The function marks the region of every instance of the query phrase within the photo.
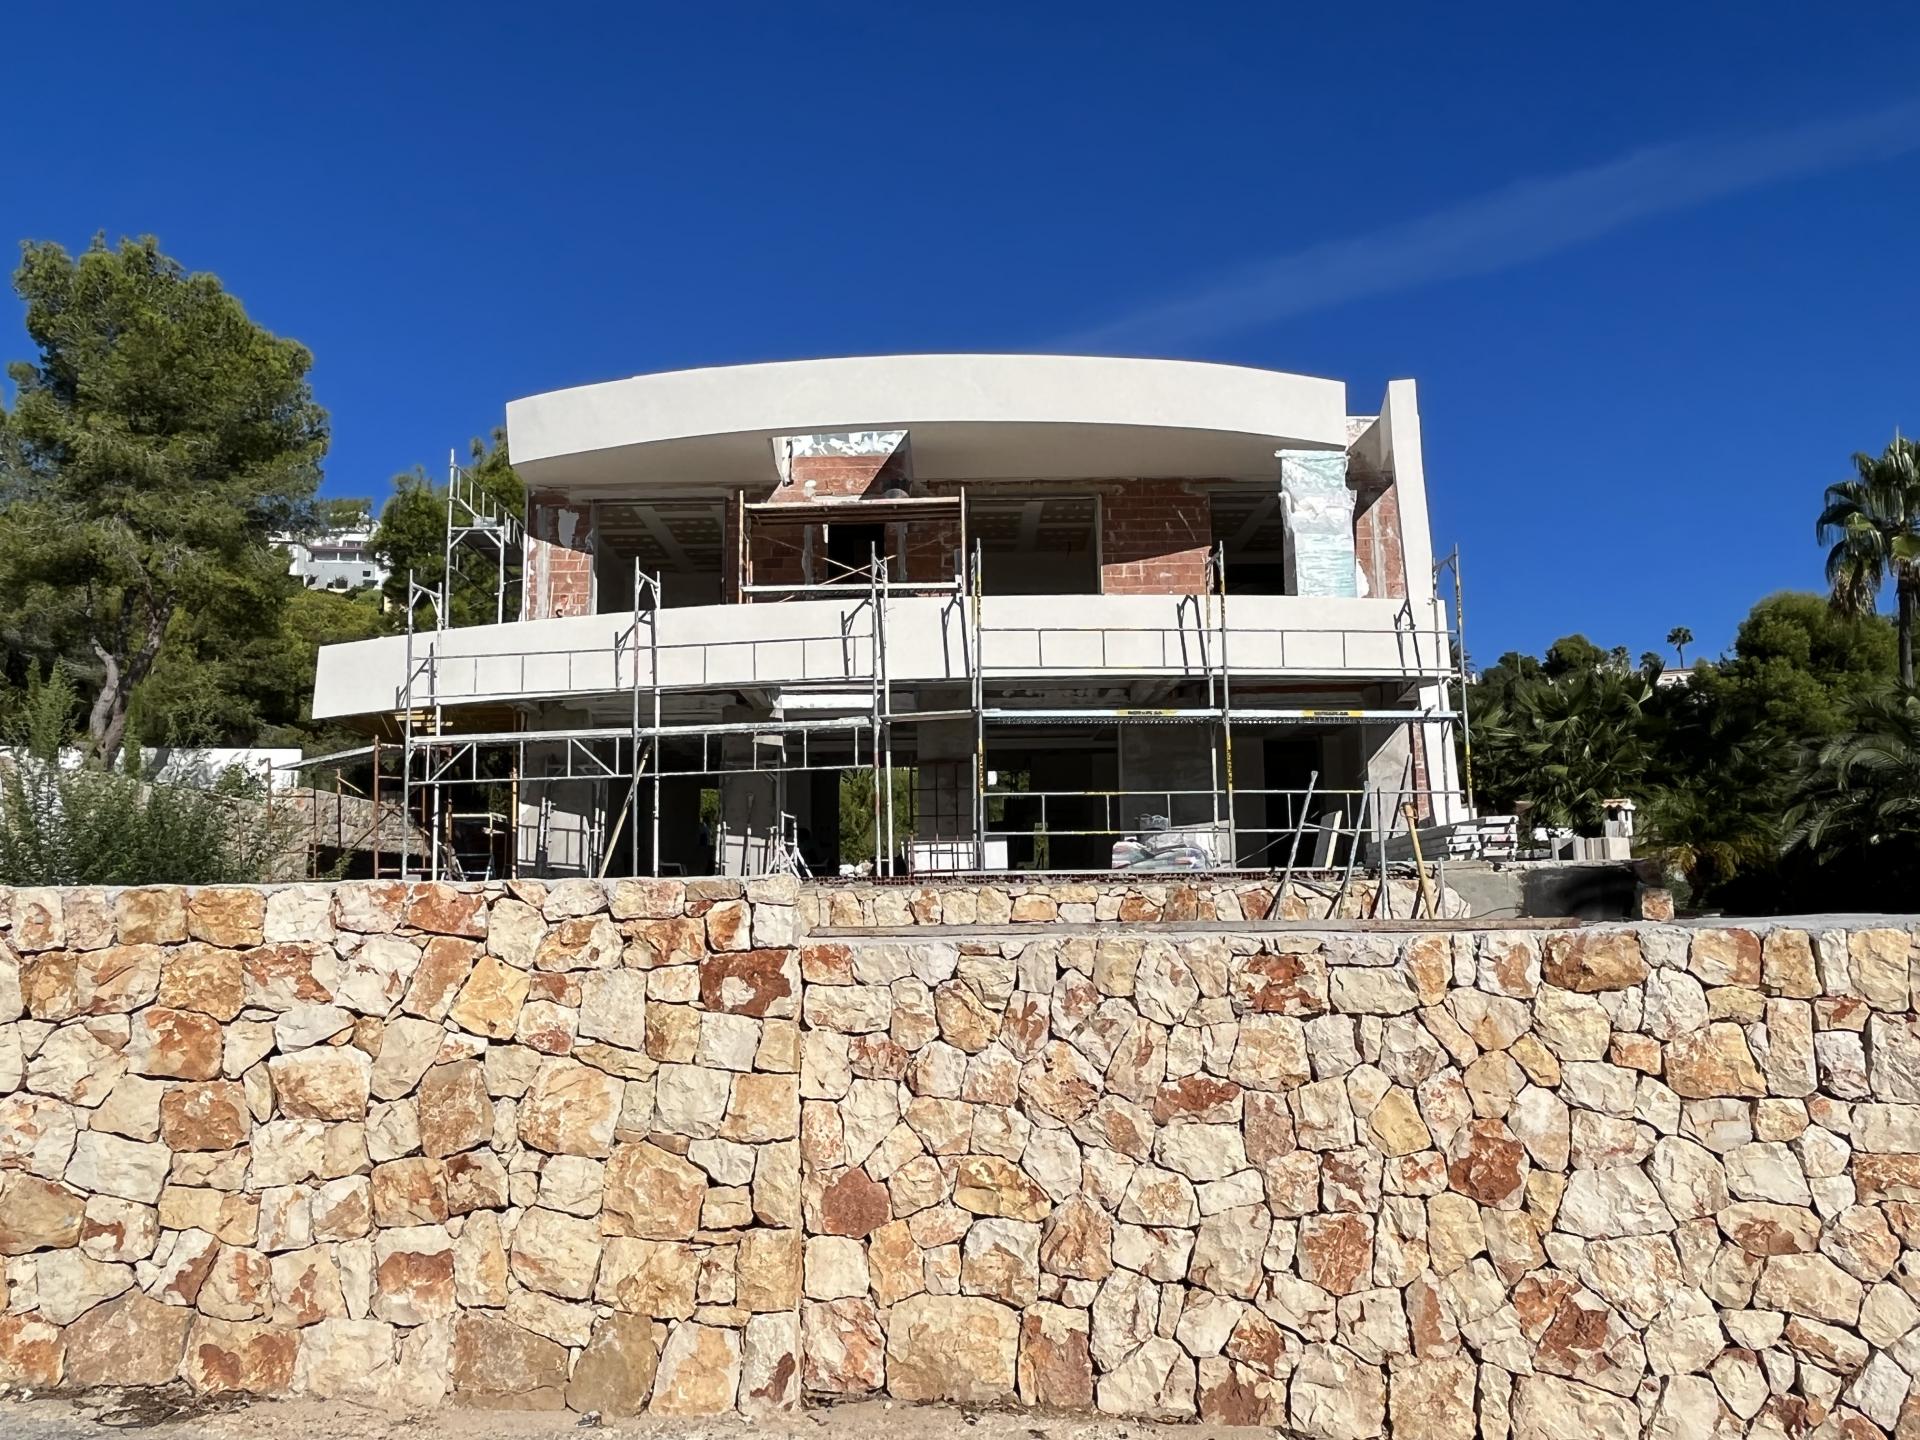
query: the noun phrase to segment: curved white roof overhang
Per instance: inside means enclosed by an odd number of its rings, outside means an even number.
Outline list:
[[[646,484],[735,484],[775,476],[772,441],[782,435],[907,429],[915,475],[922,479],[997,479],[1205,477],[1264,479],[1276,475],[1275,449],[1345,449],[1348,440],[1344,383],[1245,367],[1185,361],[1037,355],[906,355],[770,363],[669,372],[555,391],[511,402],[507,410],[512,460],[531,488],[587,492]]]

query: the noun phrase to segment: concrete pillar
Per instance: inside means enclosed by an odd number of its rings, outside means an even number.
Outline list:
[[[786,792],[784,772],[752,770],[756,752],[761,763],[778,762],[785,748],[774,736],[730,735],[722,737],[721,752],[725,770],[719,778],[720,820],[718,867],[721,874],[735,876],[764,874],[771,868]]]
[[[521,874],[560,877],[594,874],[594,842],[606,822],[607,783],[588,779],[541,780],[542,775],[563,770],[565,745],[556,743],[528,746],[526,778],[521,785],[517,821],[516,853]],[[463,791],[453,787],[446,794],[459,795]]]
[[[1119,789],[1124,792],[1115,819],[1123,833],[1134,830],[1142,813],[1168,814],[1171,829],[1207,839],[1217,858],[1225,858],[1227,826],[1224,793],[1220,801],[1220,822],[1215,826],[1213,790],[1216,782],[1224,789],[1224,770],[1214,761],[1215,731],[1212,725],[1127,725],[1120,728],[1119,763]],[[1187,793],[1158,794],[1154,791]]]
[[[572,501],[561,495],[542,492],[529,497],[524,578],[523,619],[545,619],[591,614],[594,610],[594,551],[593,512],[590,502]]]
[[[1285,519],[1287,560],[1295,595],[1355,598],[1358,593],[1354,547],[1354,497],[1346,478],[1347,456],[1342,452],[1308,452],[1286,451],[1279,452],[1282,504]]]

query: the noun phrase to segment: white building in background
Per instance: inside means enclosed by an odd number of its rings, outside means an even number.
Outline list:
[[[384,585],[390,569],[376,558],[372,549],[373,529],[370,523],[348,528],[332,529],[309,535],[276,534],[269,539],[289,555],[288,573],[302,580],[307,588],[347,592]]]
[[[301,782],[297,767],[304,753],[297,747],[167,747],[141,747],[138,774],[145,781],[207,789],[215,787],[229,770],[242,770],[249,778],[274,791],[290,790]],[[61,749],[59,761],[63,770],[78,770],[87,762],[87,752],[77,746]],[[18,758],[18,749],[0,750],[0,758]]]

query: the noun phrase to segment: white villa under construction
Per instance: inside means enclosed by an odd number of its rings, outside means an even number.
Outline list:
[[[456,484],[448,554],[478,544],[501,578],[500,617],[515,612],[507,575],[518,568],[519,619],[450,629],[445,596],[418,592],[410,633],[322,649],[313,713],[363,724],[380,744],[376,783],[409,808],[421,836],[397,866],[431,875],[739,874],[862,863],[880,873],[1106,870],[1126,837],[1176,836],[1186,864],[1258,870],[1348,864],[1359,845],[1466,817],[1448,706],[1456,664],[1457,573],[1437,600],[1414,382],[1394,381],[1376,408],[1353,414],[1343,382],[1210,363],[1055,356],[915,355],[752,365],[655,374],[538,395],[508,405],[510,452],[530,494],[525,517],[493,515]]]

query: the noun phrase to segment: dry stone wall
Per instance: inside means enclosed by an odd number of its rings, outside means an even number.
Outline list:
[[[1853,1440],[1920,1433],[1920,1068],[1911,929],[1621,927],[1416,933],[1018,928],[956,936],[808,935],[821,894],[772,880],[0,892],[0,1381],[37,1387],[187,1382],[202,1390],[683,1416],[878,1397],[1266,1425],[1320,1440],[1743,1436]]]
[[[0,1379],[35,1387],[188,1382],[200,1390],[629,1413],[703,1414],[795,1404],[800,1274],[798,920],[791,880],[571,882],[486,887],[385,883],[246,888],[12,891],[0,909],[0,1250],[7,1258]]]

